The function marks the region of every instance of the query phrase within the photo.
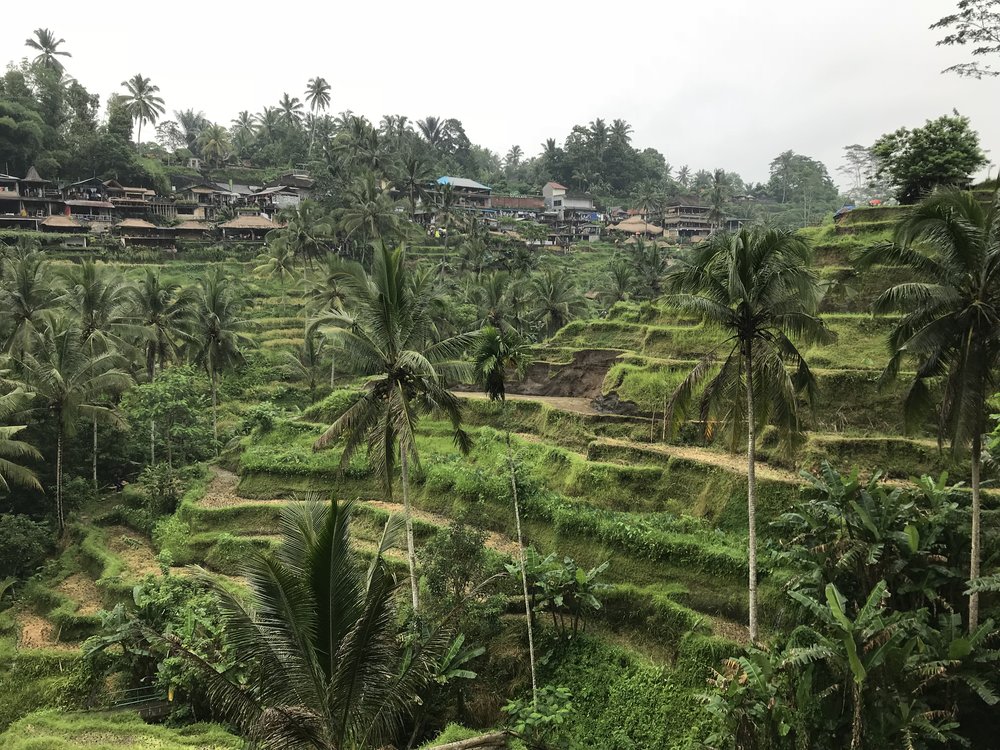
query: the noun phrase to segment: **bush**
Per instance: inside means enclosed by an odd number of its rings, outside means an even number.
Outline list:
[[[30,574],[43,562],[53,545],[53,534],[47,523],[38,522],[25,515],[15,514],[1,514],[0,519],[0,569],[7,575],[22,577]]]

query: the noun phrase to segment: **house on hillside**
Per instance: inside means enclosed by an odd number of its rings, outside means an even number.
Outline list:
[[[241,215],[217,226],[221,230],[223,239],[249,241],[263,241],[267,233],[284,225],[273,221],[263,216],[255,215]]]
[[[154,190],[148,188],[124,186],[116,180],[111,179],[104,183],[109,201],[114,204],[117,215],[126,218],[141,218],[148,215],[158,216],[169,219],[175,218],[177,214],[176,207],[172,201],[158,196]]]
[[[552,237],[555,242],[563,244],[584,239],[592,241],[599,239],[601,217],[595,206],[592,195],[580,192],[572,192],[566,187],[550,180],[542,189],[545,211],[542,218],[550,227]]]
[[[678,203],[665,207],[662,213],[662,219],[664,234],[667,239],[674,242],[699,242],[705,239],[718,228],[733,230],[737,229],[744,224],[742,220],[732,217],[724,217],[719,224],[711,217],[712,207],[690,204]]]
[[[239,197],[236,193],[219,187],[215,183],[201,182],[188,186],[177,193],[175,204],[177,216],[183,219],[210,220],[215,218],[220,209],[235,205]]]
[[[438,186],[450,185],[456,198],[456,203],[459,207],[476,210],[491,209],[491,199],[492,193],[491,188],[473,180],[465,178],[449,176],[440,176],[437,181]]]
[[[536,219],[545,209],[544,196],[514,195],[491,195],[491,205],[498,217],[510,217],[526,219]]]

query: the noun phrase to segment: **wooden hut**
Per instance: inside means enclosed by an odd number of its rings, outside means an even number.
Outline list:
[[[224,239],[233,240],[256,241],[262,241],[268,232],[285,226],[262,216],[252,215],[243,215],[219,225]]]

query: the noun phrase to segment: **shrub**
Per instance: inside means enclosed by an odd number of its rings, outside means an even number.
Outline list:
[[[32,573],[43,561],[52,548],[53,542],[53,534],[47,523],[38,522],[25,515],[15,514],[0,514],[0,569],[6,574],[22,577]]]

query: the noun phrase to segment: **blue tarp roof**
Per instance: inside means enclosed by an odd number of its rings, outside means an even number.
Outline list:
[[[492,190],[489,187],[470,179],[458,177],[446,176],[442,176],[437,179],[438,184],[449,184],[455,187],[484,190]]]

